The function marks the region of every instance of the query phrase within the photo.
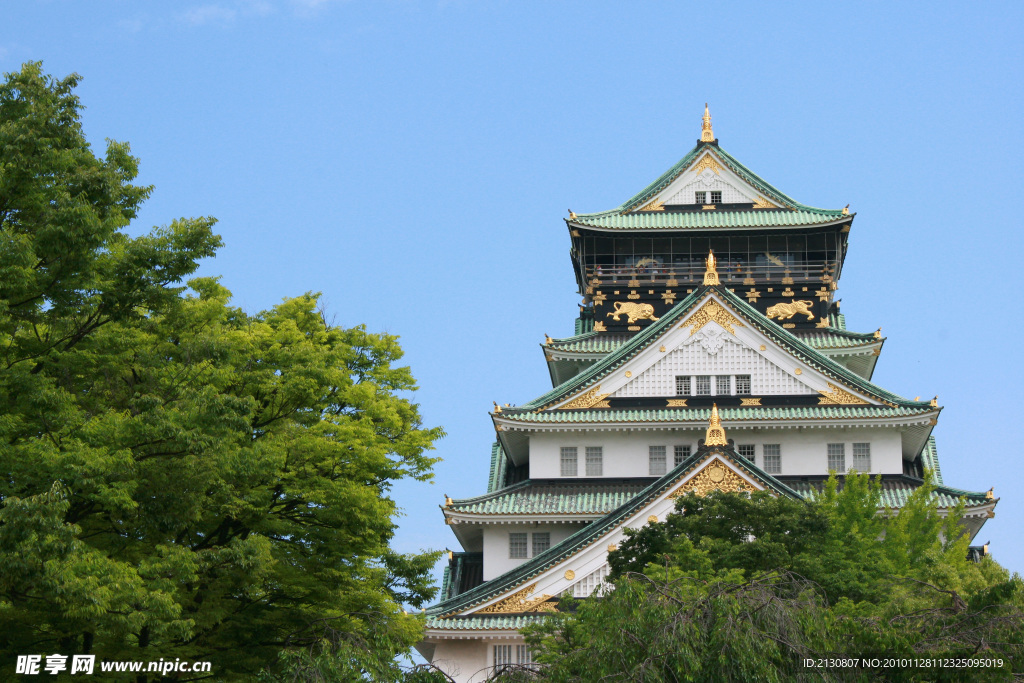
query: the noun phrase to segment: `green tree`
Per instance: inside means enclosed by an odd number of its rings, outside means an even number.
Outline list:
[[[943,517],[937,510],[929,477],[898,513],[878,514],[880,483],[851,471],[841,490],[834,475],[816,501],[805,502],[759,493],[748,495],[714,492],[702,498],[692,494],[677,500],[677,513],[635,531],[609,557],[615,588],[597,600],[562,600],[562,614],[533,629],[529,637],[544,668],[538,673],[511,673],[506,679],[644,681],[691,681],[888,680],[1007,680],[1020,671],[1024,648],[1024,584],[987,557],[980,564],[967,560],[967,539],[960,527],[962,504]],[[899,657],[1001,657],[1006,664],[1002,669],[941,670],[936,668],[820,670],[804,668],[804,658],[881,653]]]
[[[58,81],[43,74],[39,64],[27,64],[0,84],[0,466],[0,659],[11,666],[17,653],[93,653],[102,658],[212,660],[217,680],[241,678],[278,665],[280,651],[321,646],[338,633],[386,645],[365,657],[387,662],[417,639],[422,622],[403,613],[401,602],[418,607],[434,595],[427,575],[438,554],[402,555],[390,550],[397,507],[387,494],[393,481],[405,477],[428,481],[434,459],[425,454],[443,431],[422,426],[417,406],[403,396],[416,388],[395,337],[327,324],[314,293],[294,298],[255,316],[229,305],[230,293],[213,278],[186,279],[220,244],[211,219],[182,219],[137,238],[123,232],[151,188],[132,185],[138,167],[126,144],[109,141],[104,159],[94,156],[80,126],[75,75]]]

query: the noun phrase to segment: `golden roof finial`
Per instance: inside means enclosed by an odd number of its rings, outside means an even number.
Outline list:
[[[720,285],[720,280],[716,268],[717,263],[712,250],[709,250],[709,255],[706,260],[706,270],[703,282],[704,285]]]
[[[847,204],[842,210],[842,215],[849,215],[849,204]]]
[[[937,394],[930,402],[930,406],[933,407],[938,407],[937,398],[938,400]]]
[[[705,440],[705,446],[727,446],[728,442],[717,411],[717,404],[713,404],[712,412],[708,428],[707,428]]]
[[[450,497],[445,494],[445,507],[450,507],[453,505],[453,501]]]
[[[495,410],[493,412],[497,414],[497,413],[501,413],[502,411],[501,407],[495,402],[491,401],[494,405]]]
[[[702,125],[701,142],[714,142],[715,138],[712,129],[711,118],[707,103],[705,105],[705,111],[703,117]]]
[[[577,214],[570,209],[569,208],[569,213],[570,219],[575,219],[577,218]]]
[[[545,345],[549,345],[553,343],[553,339],[546,333],[545,334]]]
[[[992,487],[986,492],[985,497],[986,500],[990,500],[994,499],[994,487]]]

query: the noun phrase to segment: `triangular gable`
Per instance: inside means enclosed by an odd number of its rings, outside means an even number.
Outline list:
[[[749,492],[761,490],[800,499],[797,493],[740,456],[730,447],[701,447],[697,452],[614,511],[577,532],[564,541],[519,566],[452,599],[431,607],[428,614],[449,616],[460,615],[507,614],[552,611],[554,599],[566,592],[574,592],[581,581],[592,581],[606,571],[608,553],[624,539],[624,529],[641,527],[654,521],[662,521],[675,509],[675,499],[692,491],[702,496],[715,489],[731,492]]]
[[[716,154],[714,148],[709,146],[699,153],[693,163],[674,180],[661,190],[647,203],[633,210],[644,211],[662,211],[666,206],[679,205],[689,205],[710,201],[710,192],[721,192],[721,202],[726,204],[745,203],[753,203],[755,208],[773,209],[782,207],[766,198],[759,190],[745,180],[728,166],[720,155]],[[699,192],[705,198],[700,202],[695,201]]]
[[[507,411],[514,413],[563,409],[582,409],[607,406],[602,404],[610,395],[625,385],[637,371],[643,371],[658,359],[662,345],[660,338],[706,305],[709,296],[733,318],[765,337],[764,346],[779,357],[778,366],[786,368],[792,363],[792,374],[796,377],[798,368],[803,381],[817,390],[826,404],[855,405],[859,400],[865,405],[884,405],[924,409],[929,407],[929,401],[911,401],[876,386],[808,345],[722,286],[702,286],[689,295],[658,320],[591,367],[536,399]],[[803,377],[805,367],[813,368],[815,374]],[[643,361],[634,367],[626,367],[638,360]]]
[[[665,327],[660,334],[651,337],[633,357],[605,375],[598,386],[554,404],[551,408],[564,410],[604,406],[599,404],[609,398],[646,398],[676,396],[676,376],[750,374],[752,383],[751,396],[788,395],[818,395],[823,403],[839,403],[853,405],[881,405],[882,400],[863,394],[847,384],[840,384],[807,361],[783,347],[757,327],[746,322],[739,311],[720,289],[709,289],[679,321]]]

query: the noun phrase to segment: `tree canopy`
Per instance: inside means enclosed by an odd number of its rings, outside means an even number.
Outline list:
[[[987,557],[979,563],[968,560],[968,539],[961,529],[962,504],[944,517],[936,507],[928,478],[900,510],[879,515],[880,482],[851,471],[841,486],[833,475],[816,501],[807,502],[759,492],[750,495],[715,492],[701,498],[691,493],[677,501],[677,513],[633,531],[609,558],[613,583],[600,599],[562,600],[561,613],[528,633],[541,670],[506,673],[507,679],[638,681],[726,681],[1009,680],[1024,664],[1024,583]],[[921,666],[806,667],[805,659],[859,657],[1002,659],[1002,667],[948,668]]]
[[[36,64],[27,64],[0,83],[0,472],[0,652],[7,663],[24,653],[83,653],[116,660],[211,660],[217,680],[244,678],[277,666],[279,652],[321,644],[336,636],[382,643],[382,651],[363,655],[386,662],[417,639],[421,621],[402,612],[402,603],[418,607],[434,595],[428,574],[438,554],[401,555],[390,549],[397,510],[388,490],[398,478],[429,480],[434,459],[426,454],[443,431],[424,427],[408,392],[417,388],[409,368],[394,365],[403,355],[395,336],[329,325],[310,292],[253,315],[230,305],[230,293],[216,278],[187,278],[221,245],[210,218],[181,219],[133,238],[125,230],[152,189],[133,184],[139,164],[125,143],[109,141],[103,158],[95,156],[82,131],[76,75],[54,80]]]

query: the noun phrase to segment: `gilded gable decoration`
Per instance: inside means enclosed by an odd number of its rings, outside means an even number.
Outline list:
[[[690,337],[700,330],[708,323],[712,321],[716,322],[731,333],[735,334],[734,327],[746,327],[740,321],[714,299],[709,299],[697,312],[681,325],[690,327]]]
[[[728,467],[719,458],[714,458],[697,473],[678,488],[669,498],[676,498],[692,491],[699,496],[703,496],[715,490],[726,492],[749,492],[755,490],[750,484]]]
[[[712,170],[716,175],[720,174],[721,166],[712,154],[708,153],[700,159],[697,164],[694,165],[693,170],[698,175],[708,169]]]

